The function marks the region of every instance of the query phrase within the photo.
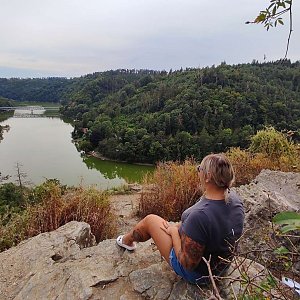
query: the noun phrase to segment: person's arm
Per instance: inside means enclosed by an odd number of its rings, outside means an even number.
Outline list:
[[[197,267],[201,260],[204,253],[205,246],[202,245],[188,237],[182,230],[180,237],[177,225],[171,226],[165,223],[165,228],[161,228],[171,236],[174,250],[178,260],[182,266],[186,269],[191,271]]]

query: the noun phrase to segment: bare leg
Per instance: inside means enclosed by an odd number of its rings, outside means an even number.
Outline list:
[[[153,239],[157,247],[161,254],[166,260],[169,264],[169,255],[172,248],[172,240],[170,236],[160,228],[164,226],[163,225],[164,219],[156,215],[151,214],[147,216],[142,220],[128,233],[123,236],[123,243],[131,246],[135,242],[142,242],[146,241],[151,238]]]

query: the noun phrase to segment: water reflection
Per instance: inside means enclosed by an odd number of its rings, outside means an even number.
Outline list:
[[[106,179],[122,178],[126,180],[126,182],[141,182],[142,178],[146,173],[154,171],[154,166],[146,166],[136,165],[118,162],[109,161],[101,160],[97,158],[91,157],[83,157],[83,161],[89,169],[95,169],[99,171]]]
[[[95,184],[98,188],[105,189],[116,187],[128,182],[140,182],[142,177],[145,173],[153,171],[155,167],[147,166],[133,165],[129,164],[109,161],[105,161],[92,157],[88,157],[82,158],[76,148],[72,140],[71,134],[73,130],[72,125],[59,118],[52,117],[42,117],[34,118],[19,118],[11,117],[5,121],[0,123],[1,126],[9,125],[10,129],[8,132],[4,131],[4,137],[0,144],[0,173],[11,176],[9,180],[13,182],[16,173],[15,168],[16,163],[22,164],[22,172],[26,173],[28,179],[34,184],[39,184],[47,178],[57,178],[62,184],[73,185],[77,185],[81,183],[86,186]]]

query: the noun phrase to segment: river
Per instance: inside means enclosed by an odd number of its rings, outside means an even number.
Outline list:
[[[92,157],[82,156],[77,150],[72,140],[71,134],[73,130],[73,126],[59,117],[52,117],[36,116],[34,117],[11,117],[4,121],[0,122],[0,125],[9,125],[10,129],[3,134],[3,139],[0,143],[0,171],[2,175],[10,175],[9,179],[4,182],[15,182],[17,173],[16,169],[17,163],[20,167],[20,171],[24,174],[23,181],[28,184],[40,184],[46,179],[54,178],[58,179],[62,183],[70,186],[82,184],[84,186],[88,186],[93,185],[100,189],[108,189],[121,186],[127,182],[139,182],[144,174],[153,171],[154,167],[129,164],[110,161],[105,161]]]

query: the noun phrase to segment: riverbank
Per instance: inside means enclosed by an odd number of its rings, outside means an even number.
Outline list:
[[[87,156],[91,156],[105,161],[109,161],[123,163],[129,163],[129,162],[120,160],[111,159],[104,156],[98,152],[94,151],[93,151],[86,153]],[[130,163],[131,164],[145,166],[155,166],[155,164],[145,163],[134,162],[130,162]]]

